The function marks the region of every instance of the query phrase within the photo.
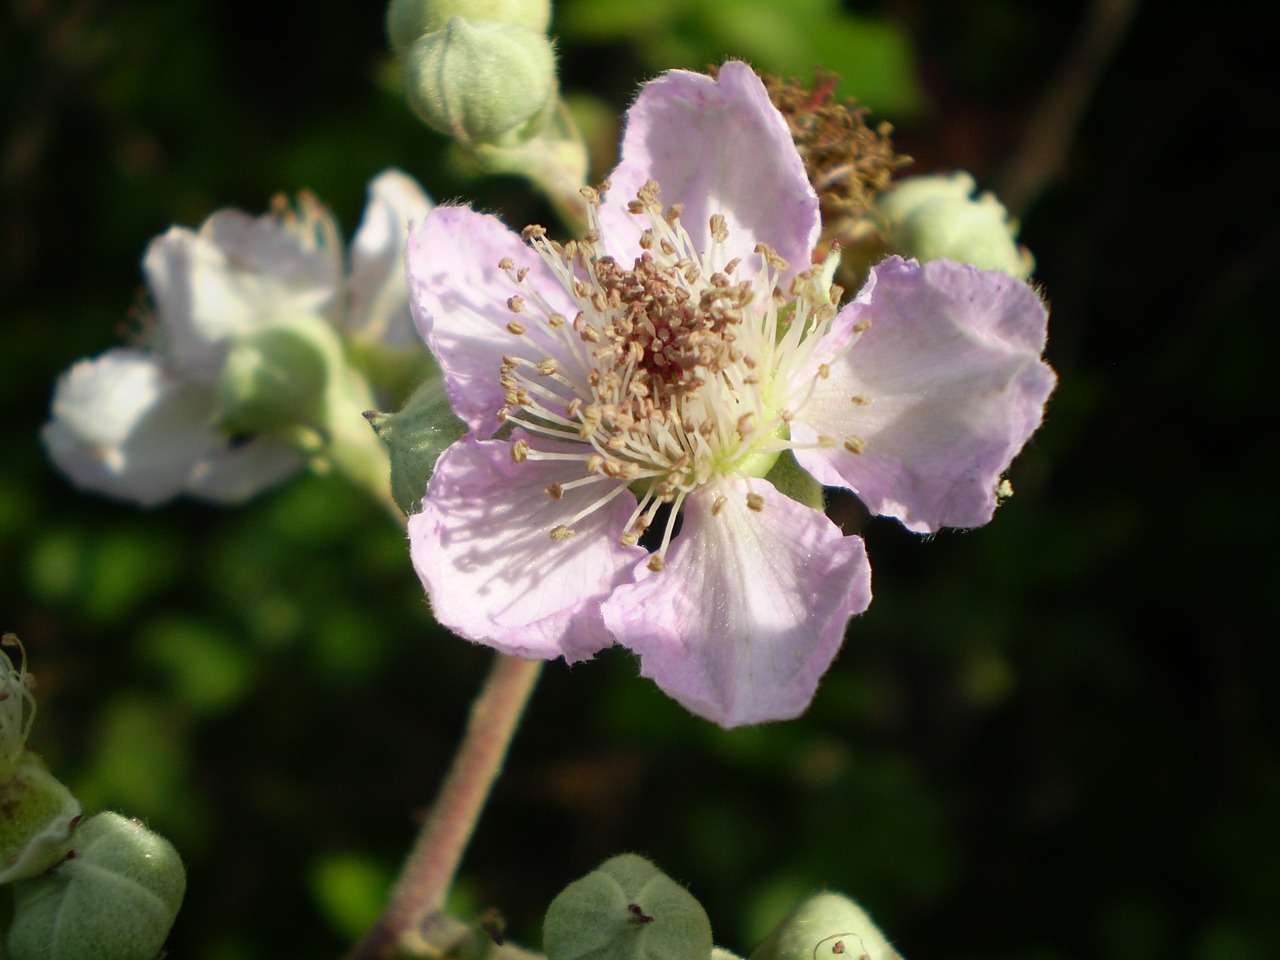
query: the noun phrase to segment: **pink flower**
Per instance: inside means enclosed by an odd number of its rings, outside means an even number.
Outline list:
[[[451,403],[471,432],[441,455],[420,512],[408,521],[412,556],[440,622],[464,636],[518,656],[581,660],[616,641],[640,655],[642,672],[690,710],[728,727],[796,716],[806,708],[842,641],[846,622],[870,603],[870,572],[861,538],[844,535],[822,512],[783,496],[764,475],[786,451],[823,484],[852,488],[873,511],[897,517],[913,531],[983,524],[993,513],[1000,476],[1038,424],[1055,376],[1041,360],[1047,317],[1035,292],[1007,275],[942,261],[923,266],[893,258],[878,266],[856,299],[840,310],[809,255],[819,232],[818,203],[783,120],[748,66],[728,62],[716,78],[675,70],[647,84],[630,110],[619,164],[604,197],[592,197],[591,230],[582,241],[559,246],[534,227],[519,237],[494,218],[463,207],[436,208],[410,240],[407,256],[411,306],[420,331],[442,367]]]

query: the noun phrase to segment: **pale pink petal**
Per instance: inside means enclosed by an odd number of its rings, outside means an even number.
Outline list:
[[[176,226],[150,242],[143,263],[149,289],[156,303],[154,347],[193,379],[215,383],[224,357],[227,337],[269,322],[275,317],[324,312],[334,307],[338,291],[340,252],[314,246],[316,238],[288,227],[272,215],[254,218],[237,210],[221,210],[212,215],[197,232]]]
[[[627,115],[620,162],[609,178],[611,185],[601,212],[601,230],[607,249],[626,266],[639,254],[638,237],[643,225],[625,209],[645,181],[658,180],[663,204],[683,203],[681,220],[700,252],[710,249],[709,218],[717,212],[725,217],[729,232],[722,261],[741,256],[745,273],[754,273],[760,257],[752,255],[757,242],[769,245],[796,271],[807,269],[820,229],[818,201],[783,117],[773,106],[759,77],[745,63],[725,62],[717,78],[675,69],[645,84]]]
[[[727,727],[795,717],[807,709],[820,679],[839,650],[848,618],[865,610],[871,599],[869,567],[861,538],[844,536],[824,514],[788,499],[763,480],[750,486],[765,498],[762,511],[748,509],[746,481],[726,481],[690,496],[684,508],[683,525],[668,554],[665,568],[656,575],[640,564],[636,583],[620,585],[602,607],[605,623],[619,643],[641,655],[641,672],[688,709]]]
[[[537,316],[524,317],[525,334],[517,337],[507,327],[517,316],[507,307],[510,297],[534,290],[543,295],[553,309],[572,319],[577,311],[561,284],[538,254],[496,218],[464,207],[436,207],[409,239],[406,260],[410,303],[416,325],[441,367],[454,413],[481,436],[491,436],[499,427],[498,411],[503,407],[504,388],[499,383],[501,359],[508,354],[538,361],[549,355],[562,360],[562,366],[574,364],[561,344],[551,338]],[[510,258],[516,267],[529,269],[527,283],[518,288],[498,265],[503,258]]]
[[[836,448],[796,450],[797,460],[824,485],[851,487],[873,513],[896,517],[914,532],[930,532],[945,526],[972,527],[986,523],[993,515],[999,478],[1041,422],[1044,405],[1056,382],[1053,372],[1040,358],[1045,344],[1047,311],[1031,287],[1005,274],[943,260],[922,264],[894,257],[879,265],[855,302],[844,308],[818,360],[831,357],[830,374],[791,426],[794,440],[809,443],[824,434],[837,440]],[[842,445],[849,435],[866,443],[861,453],[851,453]],[[849,348],[853,324],[871,324]]]
[[[545,490],[552,482],[566,482],[584,475],[579,461],[512,461],[510,441],[480,441],[468,435],[445,451],[436,465],[421,512],[407,521],[413,563],[429,595],[438,621],[466,638],[489,645],[504,652],[528,658],[564,658],[570,662],[590,656],[612,642],[599,618],[598,605],[645,552],[618,542],[636,500],[625,490],[594,513],[575,521],[571,517],[610,490],[604,482],[566,491],[561,499],[552,499]],[[569,522],[576,533],[559,542],[550,538],[552,529]]]
[[[431,201],[412,178],[397,170],[386,170],[369,184],[369,200],[350,247],[351,268],[347,283],[350,298],[346,326],[350,332],[395,348],[420,347],[409,311],[404,276],[404,248],[409,227],[422,222],[432,207]]]

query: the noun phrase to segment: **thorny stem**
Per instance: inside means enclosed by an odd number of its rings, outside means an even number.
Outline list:
[[[379,919],[349,953],[347,960],[386,960],[397,955],[403,941],[417,933],[426,921],[441,910],[464,852],[492,786],[499,773],[523,711],[539,675],[543,662],[497,654],[480,694],[474,701],[465,734],[451,767]]]

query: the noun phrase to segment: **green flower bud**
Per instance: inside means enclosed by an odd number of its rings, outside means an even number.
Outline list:
[[[12,960],[153,960],[158,956],[176,916],[185,890],[185,870],[170,842],[134,821],[114,813],[101,813],[84,822],[76,834],[73,855],[45,875],[16,884],[14,917],[7,940]]]
[[[81,807],[64,785],[51,775],[36,755],[28,751],[0,787],[0,884],[35,876],[62,860],[71,848],[73,832],[81,817]]]
[[[809,897],[798,905],[750,956],[750,960],[827,960],[838,957],[842,960],[901,960],[900,956],[891,946],[864,910],[852,900],[840,894],[826,892]]]
[[[217,386],[221,428],[230,434],[276,432],[300,425],[314,425],[321,419],[330,363],[335,350],[340,351],[332,332],[321,318],[301,317],[293,320],[276,322],[232,338]]]
[[[455,17],[476,21],[492,21],[519,25],[540,33],[545,33],[550,25],[551,13],[551,0],[391,0],[387,13],[387,32],[393,49],[399,54],[426,34],[442,28]]]
[[[948,175],[933,175],[905,178],[877,198],[877,206],[889,223],[887,237],[891,251],[923,261],[943,258],[969,263],[984,269],[999,269],[1022,280],[1028,277],[1034,268],[1034,257],[1016,242],[1018,223],[1008,218],[1007,210],[992,193],[986,191],[973,199],[976,184],[971,174],[961,171]]]
[[[427,125],[464,143],[493,140],[529,121],[552,103],[558,86],[552,44],[542,33],[517,24],[465,20],[456,16],[439,29],[417,39],[403,54],[405,88],[410,105]]]
[[[566,887],[550,905],[544,923],[544,946],[549,960],[709,960],[713,945],[710,925],[704,910],[692,895],[643,858],[629,853],[607,860],[599,869]]]
[[[368,412],[364,414],[390,454],[390,479],[393,498],[406,517],[418,512],[436,462],[442,452],[465,432],[465,427],[453,414],[441,380],[437,377],[425,382],[397,413]]]

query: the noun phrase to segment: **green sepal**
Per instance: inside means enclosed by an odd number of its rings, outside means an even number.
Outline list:
[[[764,478],[771,483],[782,493],[793,500],[819,511],[824,510],[824,495],[822,485],[798,464],[791,450],[785,450]]]
[[[323,418],[325,391],[334,357],[334,337],[324,321],[315,317],[301,317],[291,321],[282,321],[232,338],[218,384],[219,421],[222,429],[231,435],[279,432],[300,425],[314,425]]]
[[[435,378],[424,383],[397,413],[366,412],[365,416],[390,455],[390,480],[392,497],[406,517],[418,512],[436,462],[443,451],[464,434],[466,428],[453,414],[441,379]]]
[[[606,861],[600,868],[566,887],[549,906],[544,925],[544,948],[549,960],[709,960],[713,946],[710,923],[703,908],[691,894],[639,855],[625,854]]]

